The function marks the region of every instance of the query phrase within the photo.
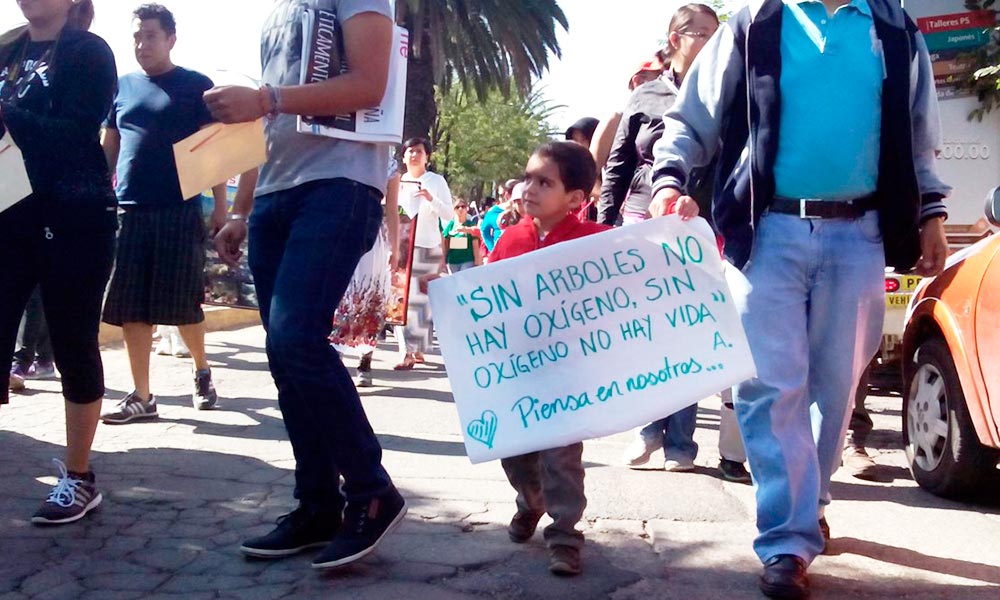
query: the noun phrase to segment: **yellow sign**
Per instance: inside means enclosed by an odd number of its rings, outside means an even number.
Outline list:
[[[908,293],[888,293],[885,300],[887,308],[906,308],[912,295]]]

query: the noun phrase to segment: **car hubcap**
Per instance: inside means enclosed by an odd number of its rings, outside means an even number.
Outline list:
[[[909,399],[907,425],[911,453],[914,463],[922,470],[926,472],[932,471],[939,465],[945,450],[949,431],[947,401],[944,378],[935,366],[924,363],[915,373]]]

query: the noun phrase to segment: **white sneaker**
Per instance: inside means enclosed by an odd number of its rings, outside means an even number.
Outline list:
[[[670,472],[687,472],[692,471],[695,467],[693,460],[685,459],[678,460],[674,459],[668,459],[664,461],[664,470]]]
[[[163,356],[169,356],[173,354],[172,344],[171,344],[169,336],[163,336],[157,344],[154,350],[155,354]]]
[[[354,379],[356,387],[372,387],[373,381],[371,371],[364,371],[358,370]]]
[[[654,439],[645,439],[640,433],[625,451],[622,459],[625,465],[631,468],[643,466],[648,463],[653,453],[662,448],[662,440]]]
[[[190,351],[175,328],[170,335],[173,351],[172,353],[174,357],[181,358],[187,358],[191,356]]]

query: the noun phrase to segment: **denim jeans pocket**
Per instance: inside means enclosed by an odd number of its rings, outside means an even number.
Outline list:
[[[879,217],[876,211],[870,211],[856,221],[857,227],[860,234],[864,240],[874,244],[881,244],[883,240],[882,234],[879,222]]]

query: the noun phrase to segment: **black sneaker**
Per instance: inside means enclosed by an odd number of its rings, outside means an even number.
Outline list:
[[[101,414],[100,419],[107,424],[123,424],[140,419],[154,419],[158,417],[157,404],[154,396],[151,394],[148,400],[143,400],[135,390],[120,401],[115,410]]]
[[[92,471],[85,474],[69,473],[63,463],[57,459],[52,459],[59,471],[59,479],[47,498],[31,519],[33,524],[50,525],[70,523],[81,519],[91,510],[99,505],[102,501],[102,496],[95,486],[95,478]]]
[[[218,397],[212,381],[210,369],[196,371],[195,378],[195,390],[192,396],[192,402],[194,407],[199,410],[209,410],[215,408],[217,403]]]
[[[280,558],[290,556],[312,548],[324,546],[330,543],[341,527],[341,516],[339,512],[321,513],[300,507],[290,513],[282,516],[277,520],[277,527],[266,535],[248,540],[240,546],[240,551],[249,556],[260,558]]]
[[[363,503],[348,503],[345,511],[343,528],[333,540],[312,563],[312,568],[325,569],[340,566],[353,562],[372,552],[385,536],[400,524],[407,511],[406,502],[396,489],[392,488],[389,492]]]
[[[759,580],[759,587],[766,597],[783,600],[800,600],[808,597],[810,593],[806,562],[799,557],[792,555],[778,555],[769,560],[765,565]]]
[[[740,483],[751,483],[752,479],[749,473],[746,469],[743,463],[725,459],[721,459],[718,467],[723,478],[729,481]]]

